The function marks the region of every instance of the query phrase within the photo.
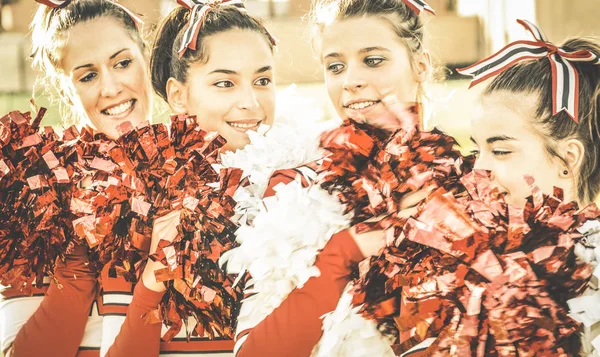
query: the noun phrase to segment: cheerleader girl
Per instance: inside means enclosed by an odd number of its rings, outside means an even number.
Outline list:
[[[250,194],[257,197],[248,204],[261,200],[270,173],[284,165],[294,167],[309,159],[311,155],[304,147],[304,139],[294,145],[296,137],[275,137],[289,132],[278,126],[273,126],[275,118],[274,51],[275,41],[260,21],[248,14],[239,0],[200,4],[184,1],[165,18],[158,28],[150,63],[154,91],[168,103],[173,113],[194,116],[204,130],[217,132],[228,141],[223,150],[223,165],[247,168],[251,171],[244,173],[258,189]],[[153,325],[150,330],[143,330],[142,314],[156,309],[165,291],[164,284],[155,282],[154,271],[165,267],[161,264],[149,260],[142,277],[143,288],[135,287],[128,313],[105,320],[105,326],[110,323],[112,331],[120,331],[118,335],[103,340],[103,345],[114,341],[107,354],[111,356],[151,356],[163,353],[171,355],[196,353],[208,356],[230,355],[233,349],[233,341],[218,337],[210,340],[205,336],[187,338],[185,328],[169,343],[160,343],[161,325]],[[155,227],[151,251],[155,250],[159,239],[171,240],[176,237],[180,213],[176,211],[160,219]],[[266,135],[266,140],[256,137],[252,144],[248,133],[257,131],[264,125],[273,127]],[[132,289],[123,284],[124,289],[114,293],[125,294]],[[144,306],[145,312],[134,310],[132,306]],[[146,288],[154,293],[150,294],[143,293]]]
[[[141,20],[129,10],[114,2],[106,0],[92,0],[54,1],[39,0],[40,5],[32,24],[34,66],[44,74],[43,80],[46,88],[59,93],[60,104],[65,108],[64,114],[77,122],[93,126],[101,134],[115,140],[119,135],[116,127],[127,120],[136,124],[151,120],[152,97],[146,58],[147,49],[141,35]],[[55,274],[61,284],[60,289],[53,281],[43,287],[35,286],[33,296],[26,296],[18,286],[5,288],[0,306],[2,352],[7,356],[89,356],[98,355],[102,331],[101,306],[95,303],[98,273],[90,270],[86,261],[87,252],[85,247],[79,247],[62,261],[58,261]]]
[[[421,1],[379,0],[332,0],[316,2],[311,16],[317,33],[314,46],[323,66],[328,94],[341,119],[354,119],[393,131],[401,125],[398,119],[409,108],[420,108],[426,97],[424,87],[431,77],[432,67],[430,56],[423,46],[424,25],[419,13],[423,11],[434,12],[429,6]],[[319,275],[308,279],[301,287],[296,279],[266,282],[254,277],[254,284],[273,287],[257,292],[244,301],[238,322],[236,356],[297,356],[328,355],[318,348],[320,344],[335,344],[340,341],[321,339],[323,327],[322,315],[334,311],[350,278],[351,269],[366,257],[376,254],[384,245],[384,234],[381,230],[358,234],[352,226],[324,239],[329,241],[318,255],[315,263],[288,266],[314,256],[306,251],[316,252],[321,248],[308,242],[284,247],[286,237],[265,233],[261,245],[254,245],[248,235],[243,241],[253,248],[244,252],[244,247],[233,253],[229,261],[249,266],[255,261],[264,261],[264,271],[274,272],[263,276],[281,276],[275,271],[284,271],[296,276],[310,276],[311,271],[317,270]],[[362,350],[354,350],[348,355],[362,356],[391,354],[389,341],[373,335],[365,338]],[[274,194],[273,188],[296,177],[300,170],[288,170],[277,174],[271,179],[269,193]],[[300,252],[308,257],[291,256],[288,263],[267,254],[257,260],[256,252]],[[412,206],[425,196],[427,192],[419,192],[405,199],[403,204],[406,214],[410,214]],[[262,219],[272,225],[286,225],[273,209]],[[319,220],[343,221],[340,216],[326,211]],[[312,242],[321,240],[307,237]]]
[[[545,193],[552,193],[554,187],[562,188],[565,202],[576,201],[581,208],[596,200],[600,189],[600,97],[600,44],[595,40],[584,37],[569,39],[557,47],[548,41],[541,30],[527,21],[518,21],[533,34],[535,41],[519,41],[507,46],[520,60],[511,63],[505,56],[508,51],[502,51],[468,68],[459,71],[465,74],[473,75],[475,84],[487,79],[500,72],[486,87],[472,121],[472,140],[476,146],[475,153],[477,157],[475,168],[489,170],[494,184],[512,205],[523,207],[527,197],[531,195],[531,186],[524,180],[525,175],[533,177],[537,186]],[[572,316],[585,324],[582,355],[596,355],[592,343],[598,334],[598,301],[581,305],[581,299],[573,299],[569,304]],[[597,256],[593,249],[599,245],[598,223],[587,224],[585,239],[574,250],[583,261],[597,264]],[[592,281],[592,287],[584,295],[593,295],[597,284]],[[493,61],[495,66],[485,67]]]

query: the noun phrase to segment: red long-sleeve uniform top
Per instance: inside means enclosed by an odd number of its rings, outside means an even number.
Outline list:
[[[350,279],[351,267],[364,259],[362,254],[351,235],[345,230],[334,235],[317,257],[315,264],[321,272],[320,276],[309,279],[303,288],[292,291],[285,301],[261,322],[252,329],[240,332],[237,337],[238,342],[244,340],[235,357],[250,357],[267,356],[308,357],[322,335],[322,316],[335,309],[346,285]],[[295,170],[287,170],[276,173],[271,179],[265,196],[270,196],[275,194],[273,188],[280,183],[287,183],[299,176]]]
[[[240,337],[247,336],[237,356],[308,356],[321,335],[321,316],[335,308],[346,284],[349,280],[350,268],[364,258],[347,230],[333,236],[316,260],[316,266],[321,270],[321,276],[309,279],[303,288],[294,290],[282,304],[273,313],[251,330],[243,332]],[[90,307],[96,295],[96,279],[80,257],[68,261],[64,268],[57,269],[57,274],[63,285],[63,290],[51,285],[42,304],[20,331],[15,340],[11,357],[32,356],[84,356],[77,354]],[[161,324],[147,325],[141,316],[157,307],[164,293],[151,291],[142,284],[137,284],[133,292],[128,284],[115,278],[119,285],[118,293],[132,294],[131,303],[114,306],[105,303],[104,309],[110,309],[112,314],[121,314],[127,309],[125,320],[118,335],[107,353],[107,357],[138,357],[158,356],[160,351],[169,350],[169,343],[160,342]],[[187,346],[186,352],[220,353],[233,351],[233,341],[212,341],[202,340]],[[274,195],[274,186],[280,183],[288,183],[298,175],[292,170],[274,175],[264,196]],[[111,286],[110,279],[104,279],[105,290]],[[171,344],[180,344],[176,341]]]
[[[83,247],[74,254],[67,256],[65,262],[59,261],[55,271],[55,275],[62,287],[57,286],[53,280],[47,289],[45,297],[35,312],[20,329],[12,343],[11,357],[48,356],[84,356],[85,352],[78,354],[79,346],[82,339],[92,304],[97,296],[97,282],[96,275],[86,262],[84,249]]]
[[[96,274],[88,269],[84,255],[68,257],[66,264],[59,263],[55,273],[62,286],[61,290],[52,282],[47,288],[35,289],[36,295],[33,299],[38,300],[46,293],[36,310],[22,326],[11,326],[19,329],[10,349],[10,357],[36,356],[55,357],[99,357],[102,342],[110,346],[106,355],[110,357],[144,357],[179,354],[200,353],[206,357],[230,356],[233,350],[234,340],[209,340],[205,338],[192,337],[189,343],[186,337],[178,336],[170,342],[160,341],[162,324],[147,325],[141,316],[157,307],[164,293],[156,292],[148,289],[142,284],[138,284],[134,287],[122,278],[107,278],[106,269],[103,273],[103,292],[92,309],[92,304],[96,301],[98,284]],[[10,288],[3,291],[5,301],[23,300],[29,309],[37,301],[26,301],[32,299],[16,289]],[[114,341],[102,341],[103,332],[102,324],[114,329],[117,336]],[[17,309],[24,304],[4,305],[1,309]],[[84,331],[88,334],[86,344],[81,343]],[[3,321],[8,324],[19,324],[19,321]],[[94,311],[94,316],[90,316],[90,310]],[[89,323],[93,319],[94,324]]]

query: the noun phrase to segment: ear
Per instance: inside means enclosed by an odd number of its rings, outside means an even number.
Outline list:
[[[174,78],[171,77],[167,82],[166,87],[167,96],[169,105],[171,109],[174,114],[183,114],[187,113],[187,86]]]
[[[433,68],[431,56],[428,51],[424,51],[416,55],[415,56],[414,61],[416,73],[416,79],[418,83],[423,83],[427,81]]]
[[[569,167],[568,168],[572,173],[579,172],[583,161],[585,153],[585,147],[581,141],[577,139],[567,139],[563,144],[561,149],[564,159]]]

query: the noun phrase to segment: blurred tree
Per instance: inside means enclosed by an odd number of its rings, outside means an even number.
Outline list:
[[[276,15],[275,0],[269,0],[268,3],[268,8],[269,18],[274,19]]]
[[[458,9],[458,0],[448,0],[447,7],[448,12],[452,13],[456,13]]]
[[[11,5],[21,0],[0,0],[0,32],[4,32],[5,30],[4,26],[3,25],[4,14],[6,10],[6,5]]]

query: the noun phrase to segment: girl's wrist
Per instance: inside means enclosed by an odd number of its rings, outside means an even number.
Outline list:
[[[158,292],[162,292],[166,291],[166,287],[164,283],[156,281],[155,271],[166,267],[162,263],[153,261],[149,258],[147,264],[142,275],[142,282],[147,289]]]

